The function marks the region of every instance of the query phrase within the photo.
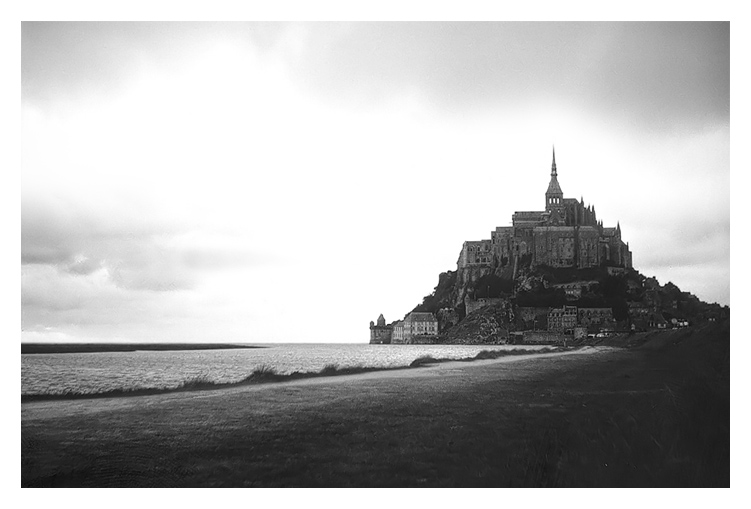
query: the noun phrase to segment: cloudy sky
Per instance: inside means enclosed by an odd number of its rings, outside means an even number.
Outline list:
[[[26,23],[22,24],[22,340],[48,340],[368,342],[368,322],[383,313],[388,321],[400,318],[431,292],[441,271],[454,270],[463,241],[485,239],[496,226],[508,225],[515,210],[542,210],[549,177],[553,143],[563,195],[593,204],[607,227],[619,221],[638,270],[710,301],[729,305],[730,254],[729,75],[729,24],[719,23]]]

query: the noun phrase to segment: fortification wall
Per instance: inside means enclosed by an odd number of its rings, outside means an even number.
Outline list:
[[[405,344],[433,344],[437,343],[438,337],[434,335],[415,335],[410,337],[405,340]]]
[[[373,326],[370,330],[370,344],[390,344],[392,339],[392,328],[387,326],[383,327],[377,326]]]
[[[524,331],[523,338],[524,344],[539,344],[562,345],[567,342],[570,338],[561,333],[544,331]]]
[[[575,265],[575,227],[564,227],[546,226],[544,227],[536,227],[534,230],[535,263],[540,264],[544,264],[553,267],[569,267]]]
[[[589,226],[580,227],[578,233],[578,268],[584,268],[599,266],[599,253],[598,249],[599,233],[595,227]]]

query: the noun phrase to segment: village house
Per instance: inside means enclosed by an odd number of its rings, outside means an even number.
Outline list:
[[[437,336],[438,332],[438,321],[432,313],[422,312],[412,312],[407,315],[403,321],[396,322],[393,326],[393,330],[391,344],[408,344],[413,342],[416,338],[420,337]]]
[[[612,308],[578,308],[578,324],[586,327],[591,330],[595,330],[607,325],[612,325],[613,321]]]
[[[548,315],[548,331],[553,332],[565,332],[573,329],[577,324],[577,308],[574,306],[565,306],[562,308],[555,308],[550,311]]]

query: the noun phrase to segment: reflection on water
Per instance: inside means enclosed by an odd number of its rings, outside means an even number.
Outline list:
[[[305,372],[316,372],[328,365],[343,367],[396,367],[407,366],[416,358],[427,355],[437,358],[460,358],[471,357],[483,350],[515,349],[520,347],[502,345],[390,345],[346,344],[270,344],[266,348],[246,349],[180,351],[151,351],[22,355],[22,394],[39,394],[73,392],[99,392],[118,389],[155,388],[171,388],[196,377],[203,377],[216,382],[233,382],[243,379],[259,366],[273,367],[278,373]],[[535,346],[525,345],[526,350]]]

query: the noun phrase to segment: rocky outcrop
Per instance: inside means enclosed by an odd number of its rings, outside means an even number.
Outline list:
[[[438,338],[438,342],[449,344],[506,344],[509,339],[509,327],[513,319],[513,314],[507,303],[501,303],[488,306],[478,310],[465,317],[459,324],[441,333]]]

